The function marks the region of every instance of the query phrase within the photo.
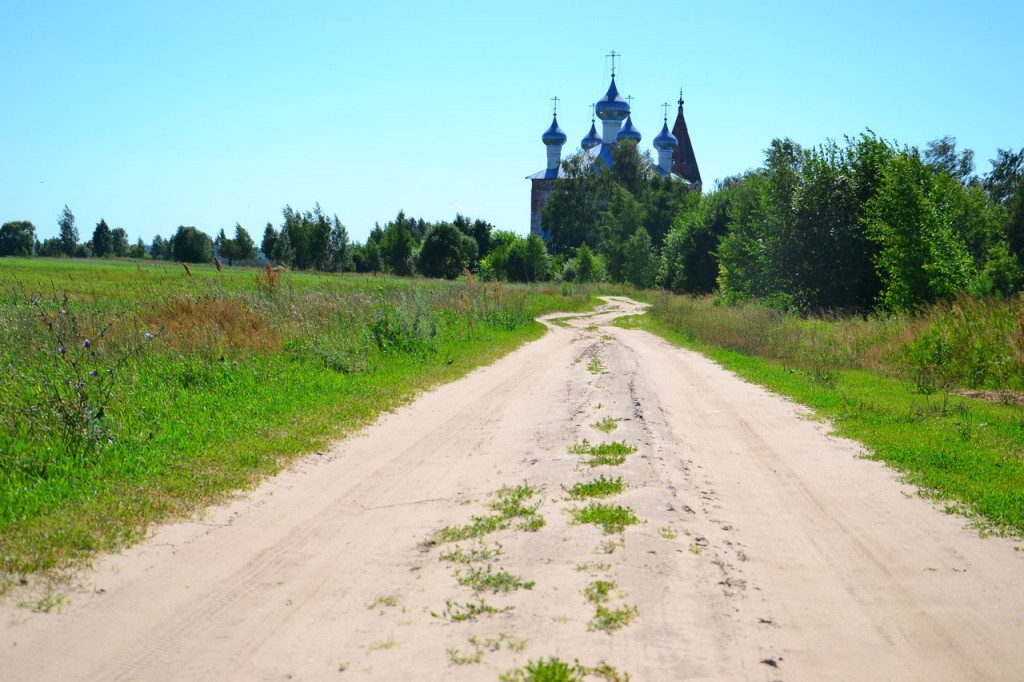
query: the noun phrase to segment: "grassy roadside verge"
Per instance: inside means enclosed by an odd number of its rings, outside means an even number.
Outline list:
[[[698,351],[740,376],[814,409],[819,416],[832,421],[836,434],[864,443],[874,457],[905,474],[909,482],[920,487],[921,494],[944,502],[947,511],[966,514],[982,533],[1024,535],[1024,411],[1019,406],[989,403],[944,392],[929,395],[918,392],[912,382],[888,377],[872,371],[830,368],[815,364],[756,357],[704,343],[686,330],[673,327],[651,314],[621,321],[621,326],[646,330],[683,347]]]
[[[0,391],[7,399],[0,409],[0,593],[31,576],[53,577],[63,569],[78,567],[94,554],[135,542],[155,523],[185,516],[257,483],[299,457],[373,421],[379,414],[410,401],[418,392],[458,378],[545,333],[533,315],[593,307],[590,290],[369,278],[286,274],[272,284],[258,270],[230,271],[221,277],[210,268],[193,268],[193,275],[156,265],[150,271],[132,264],[96,264],[91,268],[54,262],[23,268],[5,259],[3,276],[12,278],[0,296]]]

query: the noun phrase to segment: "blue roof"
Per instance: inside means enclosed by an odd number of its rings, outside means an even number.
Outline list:
[[[602,140],[601,136],[597,132],[595,124],[593,122],[589,133],[581,142],[581,147],[586,150],[598,145],[601,144]]]
[[[630,109],[628,102],[620,96],[617,90],[613,75],[610,86],[605,96],[596,103],[595,112],[598,117],[603,120],[615,120],[620,121],[624,119],[629,115]]]
[[[542,140],[545,145],[561,145],[565,143],[568,138],[558,125],[556,116],[554,116],[551,126],[543,133]]]
[[[657,150],[678,148],[679,143],[676,137],[671,133],[667,127],[667,119],[661,131],[658,136],[654,138],[653,145]]]
[[[560,164],[559,167],[555,169],[546,169],[525,177],[527,178],[525,179],[534,180],[553,179],[566,177],[562,171]]]
[[[631,116],[628,116],[625,123],[616,136],[617,141],[620,140],[630,139],[640,143],[642,137],[639,131],[632,123]]]

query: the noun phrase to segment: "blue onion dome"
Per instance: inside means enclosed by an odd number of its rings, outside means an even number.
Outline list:
[[[661,131],[658,136],[654,138],[653,145],[656,149],[661,150],[674,149],[678,147],[679,143],[676,137],[668,129],[666,120]]]
[[[631,116],[628,116],[625,123],[616,136],[616,140],[620,141],[628,139],[636,141],[638,144],[641,140],[641,135],[637,128],[631,123]]]
[[[581,146],[584,150],[588,150],[601,144],[602,140],[596,129],[594,122],[593,122],[589,133],[581,142]]]
[[[542,140],[545,145],[562,145],[566,142],[567,138],[566,134],[561,129],[558,125],[556,116],[555,116],[550,127],[543,133]]]
[[[595,108],[595,112],[598,118],[602,120],[609,120],[622,121],[630,114],[630,108],[628,102],[620,96],[617,90],[613,75],[610,87],[605,96],[598,101]]]

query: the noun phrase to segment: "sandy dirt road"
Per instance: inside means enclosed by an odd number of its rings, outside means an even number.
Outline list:
[[[0,607],[0,680],[494,680],[502,672],[551,655],[592,667],[602,660],[636,680],[724,679],[781,680],[1004,680],[1024,678],[1024,554],[1013,540],[977,537],[960,518],[945,515],[881,465],[861,457],[857,445],[834,437],[791,404],[739,380],[703,358],[644,333],[604,326],[639,305],[612,297],[597,314],[576,318],[487,368],[427,394],[321,455],[313,455],[243,498],[192,522],[167,525],[132,550],[100,560],[60,613],[40,614],[8,604]],[[439,558],[454,545],[425,543],[440,529],[485,513],[499,487],[524,483],[543,490],[540,512],[547,524],[535,533],[512,528],[489,534],[483,542],[503,550],[489,564],[536,583],[532,588],[483,598],[505,612],[457,622],[449,616],[474,595],[456,580],[457,565]],[[593,525],[572,525],[563,488],[599,475],[621,476],[628,488],[612,501],[632,507],[644,522],[609,536]],[[582,590],[595,579],[615,582],[611,606],[638,609],[634,621],[612,634],[587,629],[596,612]],[[619,440],[639,448],[619,467],[589,468],[566,447],[585,438],[593,443]],[[618,425],[609,435],[591,426],[606,417]]]

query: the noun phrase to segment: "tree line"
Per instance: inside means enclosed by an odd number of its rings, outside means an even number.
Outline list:
[[[230,238],[222,228],[215,239],[192,226],[180,226],[168,240],[157,235],[147,249],[141,239],[130,245],[126,231],[98,222],[90,239],[80,244],[74,216],[66,205],[58,220],[60,236],[38,243],[32,223],[16,220],[0,226],[0,255],[155,258],[191,262],[226,261],[229,265],[261,258],[293,269],[453,278],[468,270],[487,279],[528,282],[548,280],[628,282],[640,288],[662,287],[673,292],[700,295],[716,293],[728,302],[755,299],[796,312],[907,310],[962,292],[1010,297],[1024,288],[1024,151],[1000,150],[985,175],[975,175],[974,152],[958,149],[952,136],[928,143],[924,149],[898,145],[868,132],[806,148],[789,139],[772,140],[761,167],[721,181],[709,192],[693,191],[684,183],[661,176],[651,158],[628,140],[614,147],[612,165],[595,164],[581,154],[569,157],[542,214],[548,240],[499,230],[486,221],[457,215],[453,221],[429,222],[399,214],[383,226],[376,224],[364,243],[352,242],[343,223],[317,206],[302,212],[285,205],[279,228],[267,222],[259,246],[239,223]]]
[[[418,274],[428,277],[453,279],[467,270],[491,278],[525,282],[549,279],[552,266],[544,240],[537,236],[523,237],[509,231],[497,230],[489,222],[457,214],[453,221],[430,222],[408,217],[402,212],[382,227],[377,223],[365,243],[351,242],[347,229],[336,215],[328,215],[317,203],[311,210],[299,211],[287,205],[282,209],[283,221],[279,227],[267,222],[259,246],[246,229],[237,223],[230,238],[223,228],[214,238],[194,226],[181,226],[167,239],[157,234],[147,248],[141,239],[131,245],[123,228],[109,228],[104,219],[98,222],[89,239],[80,243],[75,217],[67,205],[58,219],[59,236],[40,243],[35,239],[35,227],[28,221],[6,222],[0,230],[0,255],[97,258],[110,257],[149,258],[191,263],[211,262],[216,259],[228,265],[262,259],[291,269],[333,272],[387,273],[402,276]],[[594,267],[583,267],[585,277],[594,271]]]
[[[929,143],[923,150],[886,141],[870,131],[807,149],[788,139],[773,139],[762,167],[720,182],[712,192],[693,192],[658,175],[651,160],[628,142],[617,146],[614,166],[594,169],[577,156],[564,161],[566,180],[555,187],[542,216],[556,251],[569,254],[585,245],[594,249],[608,279],[696,295],[718,293],[727,301],[757,299],[800,312],[830,310],[907,310],[964,291],[978,295],[1013,295],[1024,283],[1024,151],[999,150],[988,173],[976,176],[973,151],[957,151],[955,138],[947,137]]]

